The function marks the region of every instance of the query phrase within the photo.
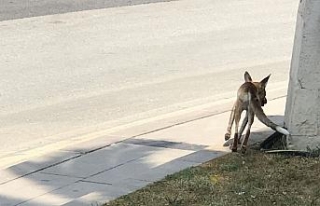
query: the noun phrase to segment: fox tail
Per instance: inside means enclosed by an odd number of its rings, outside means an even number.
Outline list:
[[[262,123],[276,131],[277,131],[285,135],[289,135],[290,134],[289,131],[282,127],[276,124],[269,119],[265,114],[257,98],[250,93],[249,94],[249,101],[250,107],[253,111],[254,113],[257,117]]]

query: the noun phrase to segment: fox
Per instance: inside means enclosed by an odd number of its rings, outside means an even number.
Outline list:
[[[290,135],[289,131],[273,122],[267,117],[262,108],[267,103],[266,92],[266,87],[268,82],[271,75],[270,74],[259,82],[253,82],[253,81],[249,73],[246,71],[244,74],[244,78],[245,82],[239,87],[237,94],[237,98],[232,108],[228,124],[227,131],[225,134],[225,141],[229,140],[231,136],[231,131],[233,123],[235,123],[235,130],[233,142],[231,149],[232,149],[232,152],[237,152],[238,146],[240,142],[242,134],[247,125],[247,129],[245,135],[242,142],[241,149],[242,153],[245,153],[247,149],[247,145],[250,134],[250,130],[254,120],[255,115],[262,123],[276,131],[280,132],[284,135]],[[246,110],[246,115],[243,121],[239,131],[238,131],[241,115],[244,110]]]

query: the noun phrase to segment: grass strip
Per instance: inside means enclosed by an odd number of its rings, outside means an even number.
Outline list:
[[[309,157],[287,156],[276,154],[267,154],[252,150],[248,150],[247,154],[243,155],[236,153],[232,153],[210,161],[197,167],[190,168],[169,176],[162,180],[132,193],[105,204],[105,206],[162,206],[166,205],[175,206],[199,205],[222,206],[236,205],[257,206],[269,206],[276,205],[287,206],[320,205],[320,157]]]

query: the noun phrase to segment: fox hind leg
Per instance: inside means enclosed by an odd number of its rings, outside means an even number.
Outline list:
[[[242,143],[241,142],[241,138],[244,130],[247,125],[248,121],[248,111],[246,111],[246,113],[245,118],[244,118],[239,131],[238,140],[238,144]]]
[[[242,143],[241,149],[242,153],[245,153],[247,149],[247,145],[250,134],[251,127],[253,123],[254,119],[254,115],[253,111],[249,110],[248,113],[247,118],[248,116],[248,126],[244,139]]]

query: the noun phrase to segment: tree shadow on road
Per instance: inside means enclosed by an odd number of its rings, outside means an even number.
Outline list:
[[[21,0],[11,0],[2,2],[3,7],[0,7],[0,21],[17,19],[34,17],[41,16],[58,14],[90,10],[109,8],[115,7],[130,6],[142,4],[146,4],[153,3],[162,2],[177,1],[175,0],[133,0],[129,1],[125,0],[112,1],[98,0],[88,0],[84,3],[83,1],[69,0],[60,0],[56,1],[48,0],[37,1]]]

